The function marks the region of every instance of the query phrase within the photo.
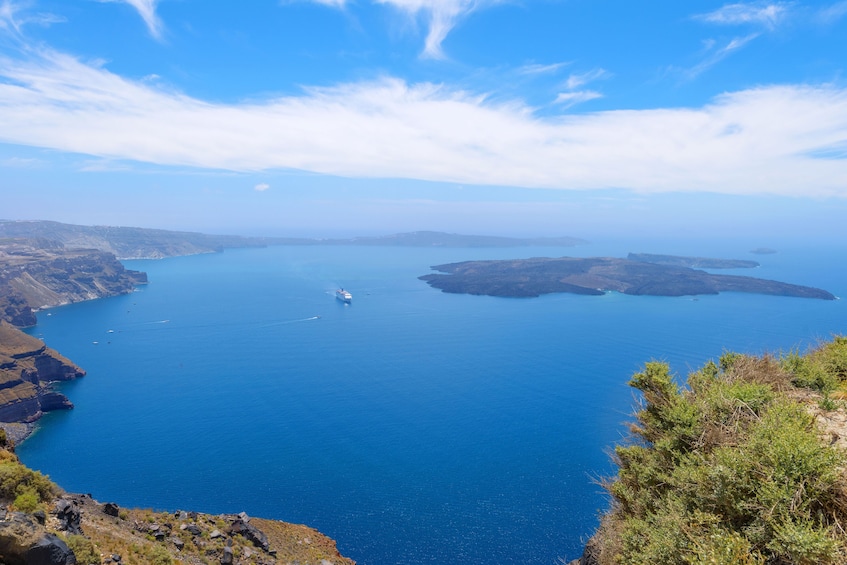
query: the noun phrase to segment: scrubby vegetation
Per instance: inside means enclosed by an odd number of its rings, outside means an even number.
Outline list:
[[[55,485],[44,475],[37,471],[33,471],[22,464],[14,454],[4,449],[0,449],[0,500],[12,501],[13,508],[20,511],[31,513],[53,498],[56,491]]]
[[[847,397],[847,338],[838,337],[802,356],[795,352],[779,357],[753,357],[728,353],[689,376],[686,387],[678,386],[665,363],[650,362],[629,383],[642,393],[643,403],[632,426],[632,441],[614,450],[620,472],[605,484],[614,502],[590,547],[598,564],[744,564],[805,565],[847,563],[847,479],[844,474],[847,457],[831,433],[826,439],[819,423],[821,411],[844,410],[843,398]]]

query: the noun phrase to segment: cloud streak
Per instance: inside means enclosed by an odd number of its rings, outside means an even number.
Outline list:
[[[722,25],[754,25],[774,29],[786,18],[790,11],[792,4],[785,2],[766,3],[758,2],[756,3],[740,3],[728,4],[713,12],[697,16],[705,22]]]
[[[162,40],[164,26],[156,11],[158,0],[99,0],[102,2],[116,2],[128,4],[136,10],[141,17],[147,27],[149,32],[152,37],[158,40]]]
[[[357,178],[405,178],[471,184],[573,189],[626,188],[641,192],[698,191],[745,194],[766,193],[847,197],[847,159],[832,159],[831,147],[842,147],[847,135],[847,90],[826,86],[771,86],[724,94],[702,107],[615,111],[541,118],[520,100],[492,103],[483,95],[429,83],[410,84],[394,78],[309,89],[300,95],[242,104],[212,103],[125,78],[62,53],[43,49],[26,59],[0,58],[0,141],[120,160],[231,171],[294,169]]]

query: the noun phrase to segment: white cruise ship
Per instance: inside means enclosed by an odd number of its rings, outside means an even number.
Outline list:
[[[341,301],[347,303],[351,303],[352,299],[352,295],[347,291],[342,288],[337,290],[336,291],[336,298]]]

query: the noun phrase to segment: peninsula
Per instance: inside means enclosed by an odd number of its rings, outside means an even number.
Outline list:
[[[740,292],[831,300],[836,299],[834,295],[821,289],[744,276],[716,275],[688,267],[608,257],[586,258],[561,257],[506,260],[470,261],[438,265],[431,268],[445,274],[428,274],[418,278],[445,292],[506,297],[536,297],[543,294],[564,293],[599,295],[612,291],[633,295],[676,296],[717,294],[721,292]]]

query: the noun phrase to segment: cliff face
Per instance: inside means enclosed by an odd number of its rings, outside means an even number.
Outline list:
[[[138,285],[148,282],[145,273],[125,269],[115,256],[104,251],[92,250],[66,249],[61,243],[40,239],[0,239],[0,318],[20,327],[33,325],[35,321],[34,310],[97,298],[129,293]]]
[[[50,383],[74,379],[83,376],[85,372],[55,351],[46,347],[43,342],[24,333],[5,322],[0,322],[0,422],[34,422],[46,411],[73,408],[71,402],[63,395],[51,389]]]
[[[68,250],[61,243],[42,239],[0,239],[0,422],[34,422],[46,411],[72,408],[71,402],[63,395],[51,389],[50,383],[77,378],[85,375],[82,370],[40,341],[17,330],[12,326],[28,326],[36,323],[34,310],[58,305],[131,292],[136,285],[146,282],[146,274],[125,269],[114,255],[99,250]]]

